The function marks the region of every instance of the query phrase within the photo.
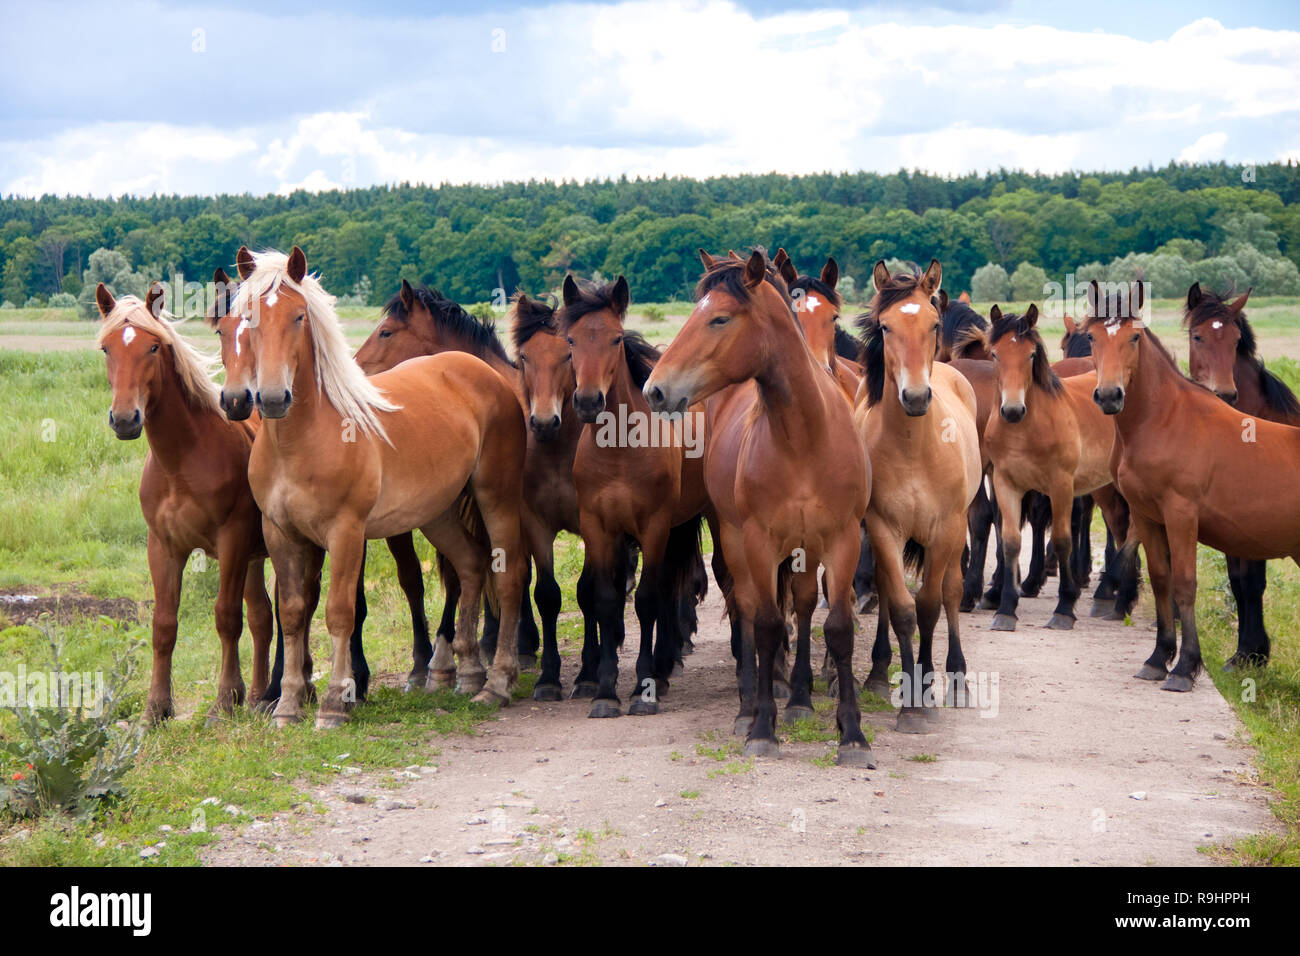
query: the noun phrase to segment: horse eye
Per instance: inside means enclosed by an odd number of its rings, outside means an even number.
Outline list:
[[[1201,337],[1198,333],[1193,335],[1193,340],[1198,343],[1202,341]]]
[[[1131,343],[1137,343],[1140,338],[1140,334],[1134,333],[1131,339]]]
[[[381,339],[385,339],[391,337],[392,332],[388,330],[384,330],[380,332],[379,337]]]
[[[726,325],[730,320],[730,316],[724,315],[716,315],[710,320],[709,325],[712,327],[720,327]]]
[[[159,345],[156,344],[151,347],[150,354],[157,353],[159,349]]]
[[[294,322],[301,323],[305,317],[305,312],[304,314],[299,314],[296,318]]]
[[[570,348],[573,348],[575,344],[572,338],[567,338],[566,341]]]

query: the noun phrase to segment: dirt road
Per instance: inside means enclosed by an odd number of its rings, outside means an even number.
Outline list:
[[[830,766],[833,742],[784,742],[779,760],[745,761],[731,730],[737,706],[732,659],[716,587],[702,610],[695,651],[655,717],[589,720],[587,700],[552,704],[518,703],[481,727],[481,736],[444,740],[439,757],[414,755],[407,771],[346,777],[314,794],[327,809],[323,816],[286,815],[225,833],[204,859],[215,864],[404,864],[477,865],[578,863],[683,865],[762,864],[1206,864],[1212,858],[1197,850],[1275,828],[1240,724],[1208,678],[1189,695],[1172,694],[1130,676],[1149,652],[1154,633],[1144,619],[1132,627],[1080,617],[1074,632],[1047,631],[1057,581],[1049,578],[1046,598],[1023,600],[1016,633],[990,633],[991,611],[962,616],[963,641],[970,670],[985,676],[985,708],[944,709],[927,735],[899,735],[890,712],[867,713],[878,770],[860,771]],[[856,671],[862,676],[875,618],[860,618]],[[576,659],[566,658],[563,678],[567,690],[577,670]]]

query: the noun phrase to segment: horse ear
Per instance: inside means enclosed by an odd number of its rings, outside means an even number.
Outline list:
[[[1229,311],[1235,315],[1241,312],[1245,305],[1254,287],[1251,287],[1242,295],[1233,302],[1229,307]]]
[[[611,300],[616,312],[621,315],[625,314],[630,303],[630,290],[628,282],[624,275],[619,275],[614,285],[611,295]]]
[[[702,264],[707,271],[714,267],[716,260],[701,246],[698,251]]]
[[[1085,288],[1088,310],[1088,316],[1094,318],[1099,317],[1100,293],[1100,288],[1096,279],[1090,280]]]
[[[102,317],[107,317],[116,306],[116,300],[105,284],[100,282],[95,291],[96,303]]]
[[[995,323],[1001,320],[1002,314],[998,305],[994,304],[990,310],[989,317],[991,322]]]
[[[878,261],[873,270],[873,280],[876,291],[879,292],[888,283],[890,276],[888,269],[883,259]]]
[[[414,309],[415,299],[414,291],[407,279],[403,278],[401,284],[399,291],[399,298],[405,312],[408,314]]]
[[[151,286],[147,294],[146,301],[146,310],[155,318],[159,318],[164,305],[164,287],[161,282],[155,281]]]
[[[1135,319],[1139,318],[1143,310],[1145,302],[1145,283],[1141,278],[1130,284],[1129,310],[1130,312],[1130,318]]]
[[[820,276],[821,281],[832,289],[836,288],[838,284],[839,274],[838,264],[833,257],[828,257],[827,261],[823,267]]]
[[[764,255],[760,251],[754,250],[746,263],[745,286],[754,287],[763,281],[766,276],[766,264]]]
[[[1078,327],[1073,318],[1068,314],[1063,315],[1064,325],[1067,336],[1077,333]]]
[[[949,297],[946,291],[941,289],[939,293],[939,311],[942,316],[948,310],[949,302]]]
[[[1026,311],[1025,318],[1028,328],[1034,328],[1036,324],[1039,315],[1039,311],[1037,305],[1031,303]]]
[[[793,283],[798,277],[798,272],[792,261],[783,248],[778,250],[777,258],[773,262],[777,267],[783,279],[789,284]]]
[[[253,272],[255,268],[254,258],[252,254],[246,246],[241,245],[237,253],[236,259],[237,271],[241,279],[247,279]]]
[[[932,258],[931,262],[924,275],[921,283],[923,291],[928,295],[932,295],[940,289],[942,277],[942,268],[940,262],[936,259]]]
[[[571,306],[580,300],[580,291],[576,281],[570,273],[565,279],[562,288],[562,296],[563,302],[566,307]]]
[[[1202,299],[1203,295],[1199,282],[1194,282],[1188,289],[1186,301],[1186,307],[1189,312],[1196,307]]]
[[[288,260],[287,273],[290,279],[296,283],[300,283],[305,278],[307,271],[307,261],[304,253],[299,246],[295,245],[292,250]]]

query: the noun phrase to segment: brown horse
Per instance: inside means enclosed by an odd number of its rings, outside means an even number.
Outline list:
[[[870,487],[870,468],[841,389],[809,347],[794,314],[787,286],[759,249],[746,260],[702,256],[706,271],[696,289],[697,302],[690,316],[645,383],[644,394],[656,411],[674,416],[707,399],[705,482],[719,528],[719,540],[733,583],[732,595],[741,619],[741,720],[749,723],[746,755],[776,755],[774,661],[787,636],[777,588],[782,566],[790,566],[800,638],[789,704],[812,708],[804,687],[812,683],[807,634],[816,600],[817,565],[824,565],[831,608],[823,630],[836,665],[838,688],[837,722],[840,732],[838,763],[871,767],[875,762],[862,730],[852,666],[853,637],[852,582]]]
[[[828,258],[818,277],[800,274],[782,248],[773,260],[773,265],[781,273],[795,303],[796,316],[804,333],[809,349],[818,360],[834,377],[850,402],[854,400],[862,374],[861,365],[840,356],[836,353],[836,335],[842,302],[836,288],[839,277],[838,265],[833,257]]]
[[[932,648],[934,631],[942,608],[948,624],[946,700],[964,696],[966,663],[960,645],[959,607],[962,588],[961,556],[966,537],[966,513],[979,488],[983,472],[976,423],[977,404],[973,388],[960,372],[935,361],[941,329],[938,293],[942,275],[941,263],[933,259],[926,272],[890,274],[883,260],[874,267],[875,296],[860,322],[863,344],[861,361],[866,373],[853,415],[872,465],[873,483],[866,521],[875,560],[880,604],[872,670],[866,685],[881,697],[889,698],[890,625],[899,643],[902,666],[902,705],[897,722],[899,732],[923,732],[925,707],[934,702]],[[914,600],[907,589],[904,564],[910,561],[921,568],[921,582]],[[911,640],[919,625],[920,659],[914,662]]]
[[[698,418],[667,423],[652,415],[641,388],[660,354],[640,336],[623,328],[631,293],[625,277],[600,285],[579,285],[570,274],[565,280],[557,323],[571,351],[575,388],[572,401],[578,417],[584,424],[573,466],[585,562],[577,590],[590,640],[586,640],[579,684],[598,681],[589,717],[618,717],[622,712],[617,690],[618,649],[622,642],[627,572],[625,538],[639,544],[644,564],[634,601],[640,630],[635,687],[627,713],[634,715],[658,714],[658,699],[667,689],[682,639],[678,608],[685,595],[694,592],[700,545],[700,516],[707,503],[697,448],[703,436],[692,432]]]
[[[1285,384],[1265,367],[1257,352],[1254,332],[1244,311],[1250,290],[1231,302],[1195,282],[1187,293],[1184,323],[1189,335],[1189,378],[1212,391],[1243,414],[1292,426],[1300,426],[1300,403]],[[1228,574],[1238,613],[1238,648],[1225,665],[1225,669],[1266,664],[1270,655],[1270,639],[1263,620],[1263,596],[1266,585],[1266,563],[1226,556]]]
[[[1074,565],[1070,563],[1072,551],[1071,518],[1074,498],[1104,488],[1113,481],[1108,467],[1115,433],[1105,417],[1099,415],[1090,397],[1097,384],[1093,370],[1061,379],[1050,364],[1044,343],[1036,328],[1038,308],[1031,304],[1025,315],[1002,314],[995,304],[991,312],[992,327],[987,338],[998,376],[999,414],[990,418],[985,432],[997,501],[1002,512],[1002,550],[1004,567],[1001,604],[990,628],[997,630],[1015,630],[1018,595],[1015,585],[1020,546],[1021,501],[1027,491],[1038,491],[1050,499],[1053,548],[1058,558],[1059,592],[1057,607],[1047,626],[1056,629],[1072,629],[1075,619],[1074,609],[1079,592]]]
[[[1147,557],[1157,616],[1156,648],[1136,676],[1149,680],[1164,680],[1164,690],[1190,691],[1202,665],[1195,615],[1197,542],[1251,561],[1288,557],[1300,561],[1300,512],[1292,506],[1300,489],[1300,430],[1243,414],[1182,375],[1174,359],[1141,319],[1145,293],[1139,282],[1125,294],[1103,296],[1096,282],[1089,287],[1089,314],[1085,321],[1099,380],[1094,399],[1105,413],[1114,417],[1116,437],[1111,463],[1117,486],[1129,503],[1133,523]],[[1175,668],[1165,673],[1177,650],[1173,621],[1175,601],[1184,639]]]
[[[477,607],[486,574],[499,600],[507,633],[514,633],[526,557],[520,539],[521,482],[525,436],[517,399],[502,379],[478,359],[459,353],[413,359],[368,380],[348,353],[332,300],[315,276],[309,276],[304,252],[295,246],[290,256],[265,252],[240,268],[242,282],[232,310],[251,321],[250,345],[257,361],[256,402],[265,420],[249,462],[249,480],[263,513],[263,528],[276,572],[286,644],[286,668],[275,719],[282,725],[299,719],[304,687],[301,664],[306,638],[308,600],[327,550],[331,558],[331,586],[326,607],[326,625],[334,645],[330,681],[317,717],[317,727],[334,727],[344,722],[355,688],[346,649],[354,618],[355,590],[367,538],[387,538],[418,528],[454,565],[462,585],[462,613],[455,641],[460,667],[459,689],[483,701],[508,702],[519,669],[513,641],[501,641],[490,674],[485,674],[475,639]],[[437,687],[451,682],[450,648],[440,640],[429,675]]]
[[[233,313],[229,308],[239,286],[219,267],[214,274],[215,302],[204,319],[219,337],[225,379],[219,404],[231,421],[248,421],[254,430],[261,427],[261,415],[255,412],[256,363],[249,339],[250,330],[248,321]],[[407,688],[424,690],[432,651],[425,611],[423,574],[411,533],[392,537],[387,543],[396,565],[399,583],[406,597],[412,618],[414,667],[408,679]],[[367,699],[370,671],[364,654],[363,630],[368,611],[368,603],[365,595],[363,558],[362,572],[357,583],[354,627],[350,640],[350,654],[358,702]],[[275,657],[268,686],[258,706],[272,711],[280,695],[284,658],[283,632],[278,628]],[[236,258],[247,270],[253,267],[252,253],[242,246]],[[309,603],[308,621],[313,617],[318,596],[317,592]],[[304,656],[305,674],[311,674],[310,647]],[[315,688],[308,688],[309,697]]]
[[[147,553],[154,594],[152,627],[153,665],[145,717],[152,724],[174,715],[171,670],[183,573],[188,556],[199,550],[218,560],[220,577],[215,605],[216,628],[223,648],[217,694],[208,719],[218,718],[246,700],[237,647],[244,626],[239,602],[245,603],[254,644],[252,698],[261,699],[268,685],[267,664],[273,618],[264,583],[264,547],[260,513],[248,483],[248,462],[254,439],[252,428],[227,421],[218,408],[217,390],[209,376],[209,361],[181,338],[162,314],[162,285],[155,283],[144,303],[132,295],[116,300],[103,283],[96,288],[96,303],[103,318],[97,341],[107,358],[107,373],[113,395],[108,420],[118,439],[130,440],[146,434],[149,447],[138,494],[148,530]]]

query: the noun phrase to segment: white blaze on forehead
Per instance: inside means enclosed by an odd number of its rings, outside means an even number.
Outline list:
[[[124,344],[129,345],[135,337],[136,333],[134,328],[128,325],[123,330],[122,340]]]
[[[1106,323],[1106,329],[1108,336],[1113,337],[1118,334],[1121,325],[1120,321],[1116,319],[1117,320],[1111,320]]]
[[[711,298],[709,294],[706,294],[697,304],[697,309],[704,309],[708,307]]]
[[[1212,328],[1217,330],[1223,328],[1223,324],[1220,320],[1215,320],[1212,324]]]
[[[820,306],[821,302],[815,295],[808,295],[801,298],[800,306],[803,311],[813,312]]]
[[[237,327],[235,339],[235,352],[236,356],[240,355],[242,350],[241,343],[241,339],[246,332],[249,326],[249,322],[247,318],[243,318]]]
[[[919,313],[920,305],[916,303],[907,303],[899,307],[900,311],[906,314],[915,314]]]

